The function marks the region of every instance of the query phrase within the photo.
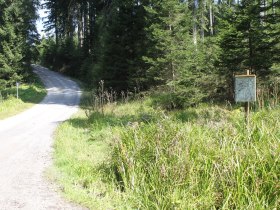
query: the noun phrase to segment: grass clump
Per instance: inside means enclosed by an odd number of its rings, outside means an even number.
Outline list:
[[[18,92],[19,92],[19,96],[18,100],[16,97],[17,92],[16,87],[14,87],[6,88],[0,91],[0,119],[3,119],[17,114],[29,108],[35,104],[39,103],[46,95],[46,91],[43,84],[39,78],[35,75],[32,75],[28,82],[20,84]]]
[[[131,192],[136,207],[142,209],[210,209],[214,208],[223,209],[273,209],[279,205],[279,183],[280,165],[279,156],[280,152],[279,141],[279,133],[274,129],[270,129],[271,120],[256,121],[258,117],[254,116],[253,120],[255,124],[248,131],[237,122],[228,122],[222,126],[213,126],[211,121],[207,124],[195,123],[181,123],[175,122],[171,119],[162,119],[158,122],[153,124],[145,124],[136,129],[123,130],[114,151],[114,163],[122,177],[124,188]],[[278,127],[280,123],[275,114],[273,124]],[[271,131],[275,132],[271,136]]]
[[[92,209],[112,209],[116,206],[120,206],[121,194],[115,187],[115,183],[111,182],[114,178],[112,178],[114,172],[110,162],[111,150],[111,141],[114,137],[112,133],[112,128],[103,118],[99,113],[93,113],[90,120],[82,110],[71,119],[60,125],[56,133],[56,140],[54,146],[55,151],[54,155],[55,161],[54,171],[55,177],[61,185],[65,194],[68,199],[73,200]],[[115,126],[116,126],[121,122],[111,116],[105,118]]]
[[[60,174],[59,179],[68,197],[92,209],[277,209],[280,204],[280,160],[279,107],[252,112],[250,126],[246,127],[244,121],[244,112],[239,108],[225,107],[213,105],[206,105],[168,112],[154,106],[152,97],[127,103],[113,103],[103,104],[101,108],[96,107],[85,113],[81,112],[72,119],[61,125],[57,132],[55,147],[55,168]]]

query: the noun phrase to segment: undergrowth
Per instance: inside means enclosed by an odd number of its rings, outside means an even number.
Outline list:
[[[81,112],[71,119],[60,126],[57,131],[55,147],[55,167],[58,174],[57,177],[67,197],[92,209],[277,209],[280,204],[280,154],[279,107],[263,109],[251,113],[250,125],[246,126],[244,122],[244,114],[242,109],[230,106],[202,105],[196,107],[168,112],[154,106],[153,98],[148,97],[125,103],[112,102],[89,108],[86,112]]]
[[[251,209],[273,209],[279,205],[279,181],[280,175],[279,156],[280,152],[279,141],[280,134],[278,128],[280,124],[278,119],[279,115],[277,111],[264,118],[267,113],[258,113],[253,116],[250,129],[245,128],[242,120],[230,113],[217,120],[199,119],[195,122],[188,122],[182,123],[164,116],[154,124],[142,124],[135,128],[127,128],[121,131],[114,149],[113,161],[122,177],[123,188],[131,193],[133,200],[134,208],[147,209]],[[271,129],[271,123],[275,126]],[[218,112],[221,110],[213,110]]]

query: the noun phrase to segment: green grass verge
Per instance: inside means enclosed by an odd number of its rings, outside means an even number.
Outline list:
[[[28,80],[32,82],[20,84],[19,89],[19,99],[16,98],[16,87],[7,88],[7,89],[1,91],[0,100],[0,119],[4,119],[11,116],[15,115],[29,108],[38,103],[45,97],[47,92],[44,87],[44,86],[40,80],[36,75],[32,75],[30,79]]]
[[[68,121],[60,125],[56,133],[55,150],[54,159],[55,157],[55,166],[54,171],[56,175],[55,177],[63,188],[63,190],[67,198],[93,209],[112,209],[120,200],[120,193],[114,189],[114,185],[109,182],[105,181],[108,177],[104,175],[105,171],[110,170],[106,165],[109,165],[110,149],[110,145],[108,141],[112,138],[110,128],[99,130],[87,125],[87,118],[82,111]]]
[[[181,111],[165,112],[160,109],[152,107],[151,98],[147,100],[118,105],[112,104],[105,107],[104,114],[93,112],[86,115],[82,110],[71,119],[60,125],[56,133],[55,150],[54,154],[55,162],[55,177],[61,185],[66,196],[72,200],[92,209],[277,209],[280,204],[280,131],[279,108],[271,110],[264,110],[252,113],[251,118],[251,124],[248,129],[244,124],[244,113],[239,109],[228,109],[212,105],[206,105]]]

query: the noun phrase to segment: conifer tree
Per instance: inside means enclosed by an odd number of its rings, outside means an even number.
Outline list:
[[[35,27],[36,13],[36,6],[38,5],[38,1],[32,0],[27,0],[7,1],[1,0],[0,3],[0,83],[2,84],[2,88],[7,85],[10,85],[16,81],[18,81],[26,75],[27,71],[27,65],[30,61],[31,57],[29,56],[31,51],[32,46],[36,41],[38,37],[37,32]]]
[[[221,21],[222,25],[220,34],[221,40],[220,44],[223,51],[221,55],[221,60],[229,75],[233,73],[247,69],[251,70],[252,73],[255,73],[261,76],[269,75],[273,63],[277,62],[275,55],[279,54],[279,48],[277,48],[280,38],[280,33],[278,25],[279,21],[279,14],[271,14],[267,13],[271,10],[272,5],[265,5],[260,1],[248,0],[244,0],[236,5],[231,5],[236,9],[232,10],[230,7]]]
[[[190,105],[202,100],[208,94],[205,85],[207,83],[205,80],[208,75],[208,82],[211,76],[210,72],[213,73],[214,65],[213,60],[216,54],[214,44],[211,49],[207,48],[207,45],[211,43],[209,39],[202,41],[207,38],[204,35],[200,38],[196,36],[196,42],[193,42],[193,34],[189,33],[193,30],[193,13],[193,9],[188,7],[188,4],[173,0],[155,2],[152,7],[147,7],[147,9],[154,20],[149,27],[151,42],[155,44],[150,53],[145,59],[150,65],[149,73],[161,84],[168,86],[175,97],[174,102],[176,106]]]
[[[146,49],[144,25],[145,15],[144,5],[139,3],[139,4],[132,0],[116,0],[111,3],[110,6],[104,8],[102,15],[102,20],[98,24],[98,33],[99,39],[96,41],[99,42],[96,53],[97,64],[93,70],[97,72],[97,78],[107,81],[107,85],[117,90],[122,90],[131,89],[137,86],[139,88],[145,88],[147,85],[147,81],[143,72],[143,67],[145,65],[141,57]]]

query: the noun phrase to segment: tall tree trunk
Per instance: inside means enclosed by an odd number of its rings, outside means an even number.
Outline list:
[[[203,1],[201,5],[201,18],[200,16],[201,20],[200,35],[203,42],[204,42],[205,32],[204,33],[205,23],[204,16],[206,5],[206,1],[204,0]]]
[[[272,7],[272,12],[273,16],[274,16],[276,12],[275,5],[275,1],[273,0],[271,1]]]
[[[71,13],[72,13],[71,9],[70,9],[67,22],[67,26],[68,30],[67,35],[72,41],[73,39],[74,34],[73,25],[73,18]]]
[[[214,35],[213,22],[213,14],[212,5],[212,1],[210,1],[209,4],[209,16],[210,30],[210,35],[213,36]]]
[[[264,0],[260,2],[260,6],[259,4],[261,10],[260,15],[260,21],[261,25],[264,25],[265,24],[264,19],[265,21],[265,16],[267,15],[266,6],[267,2],[266,4],[266,0]]]
[[[86,54],[90,53],[89,52],[89,14],[88,1],[86,1],[83,3],[84,9],[84,19],[83,17],[84,21],[84,49]]]
[[[175,70],[173,62],[173,61],[171,58],[170,65],[172,77],[173,87],[173,91],[175,94],[176,89],[175,80]],[[171,37],[172,35],[172,31],[173,29],[171,24],[169,24],[169,29]],[[173,13],[169,12],[169,19],[172,20],[172,14]]]
[[[95,3],[94,1],[90,1],[89,4],[89,52],[92,52],[93,47],[94,48],[95,28],[95,17],[96,13],[94,12],[96,12]]]
[[[58,45],[59,34],[58,33],[58,11],[57,2],[55,2],[55,8],[54,15],[55,13],[54,21],[55,35],[56,45]]]
[[[196,47],[197,43],[197,22],[196,24],[197,19],[196,15],[197,5],[196,7],[197,0],[193,0],[193,42]]]
[[[78,20],[78,37],[79,47],[81,47],[82,49],[83,45],[83,37],[84,39],[83,34],[83,16],[82,3],[79,3],[77,14]]]
[[[252,73],[253,69],[253,49],[252,40],[251,29],[249,29],[249,41],[248,39],[249,43],[249,60],[250,70]]]

